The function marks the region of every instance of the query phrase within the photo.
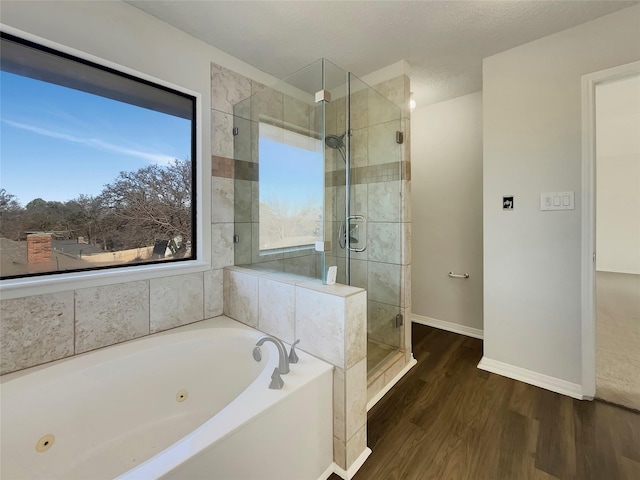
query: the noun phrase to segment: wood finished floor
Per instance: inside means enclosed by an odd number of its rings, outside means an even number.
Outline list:
[[[414,354],[419,363],[368,413],[368,445],[374,451],[356,475],[354,480],[468,480],[572,479],[579,480],[640,480],[640,414],[601,402],[580,401],[477,369],[477,365],[482,355],[482,341],[423,326],[413,324]],[[335,474],[329,480],[340,480]]]

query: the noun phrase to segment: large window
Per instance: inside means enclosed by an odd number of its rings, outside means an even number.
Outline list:
[[[280,249],[295,249],[313,245],[315,241],[322,241],[324,178],[324,166],[321,140],[262,122],[259,125],[259,176],[260,180],[259,195],[259,247],[261,251]]]
[[[195,179],[195,97],[3,33],[0,48],[0,140],[0,237],[1,277],[8,278],[196,259]]]

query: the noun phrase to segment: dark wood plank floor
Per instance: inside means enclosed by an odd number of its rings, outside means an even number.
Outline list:
[[[369,412],[368,431],[368,445],[374,451],[357,474],[354,480],[428,480],[493,480],[548,479],[595,480],[640,479],[640,414],[601,402],[580,401],[477,369],[482,353],[482,341],[419,325],[413,325],[414,354],[419,363]],[[339,480],[334,474],[330,480]]]

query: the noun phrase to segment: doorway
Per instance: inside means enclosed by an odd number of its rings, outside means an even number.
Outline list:
[[[640,384],[637,373],[640,369],[640,134],[640,61],[635,63],[585,76],[583,80],[583,91],[586,103],[585,147],[583,187],[583,392],[585,397],[594,397],[640,410]]]

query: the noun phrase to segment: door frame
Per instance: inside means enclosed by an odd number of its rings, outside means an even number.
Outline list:
[[[595,139],[596,135],[595,114],[595,89],[597,85],[614,81],[636,74],[640,74],[640,61],[630,63],[582,76],[582,194],[581,203],[582,207],[581,292],[582,395],[583,399],[594,399],[596,392],[596,314],[595,296],[596,210],[596,150]]]

